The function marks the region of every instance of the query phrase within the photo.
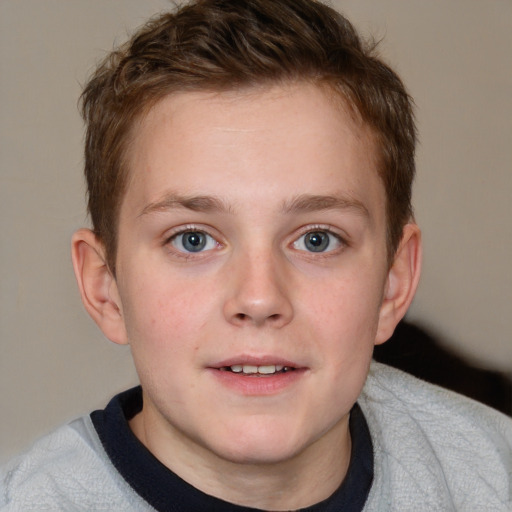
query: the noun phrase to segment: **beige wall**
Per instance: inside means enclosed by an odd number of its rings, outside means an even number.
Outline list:
[[[74,229],[86,223],[81,172],[82,125],[76,108],[80,87],[95,61],[147,16],[170,5],[163,0],[0,0],[0,252],[0,461],[13,454],[37,435],[70,418],[102,405],[114,392],[137,382],[127,349],[108,343],[83,311],[75,286],[69,256],[69,238]],[[341,0],[332,3],[341,8],[363,32],[383,37],[382,52],[403,77],[417,103],[421,143],[418,155],[418,177],[415,193],[417,219],[424,229],[425,261],[423,282],[410,316],[441,335],[444,341],[477,363],[512,372],[512,3],[507,0]]]

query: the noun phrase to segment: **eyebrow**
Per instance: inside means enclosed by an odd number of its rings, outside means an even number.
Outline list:
[[[214,211],[221,212],[228,212],[232,209],[220,199],[216,197],[203,195],[193,196],[186,196],[173,193],[168,193],[163,199],[150,203],[143,208],[139,215],[139,217],[150,213],[182,208],[200,212],[210,212]]]
[[[294,198],[290,201],[285,202],[282,209],[286,213],[304,213],[329,210],[351,210],[365,217],[370,217],[369,212],[364,203],[357,199],[346,195],[319,195],[303,194]]]
[[[356,213],[369,218],[369,212],[366,206],[360,201],[352,197],[345,195],[323,195],[303,194],[283,203],[282,210],[284,214],[295,213],[305,213],[329,210],[352,210]],[[186,196],[174,193],[169,193],[160,200],[150,203],[143,208],[138,216],[141,216],[156,212],[182,208],[198,212],[210,212],[233,213],[233,209],[226,203],[218,197],[206,195]]]

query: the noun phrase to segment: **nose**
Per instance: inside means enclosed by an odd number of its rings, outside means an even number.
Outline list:
[[[287,290],[291,289],[284,262],[280,262],[278,258],[269,252],[264,253],[238,256],[228,270],[229,275],[227,279],[227,294],[224,306],[224,315],[227,321],[234,325],[241,326],[247,325],[260,326],[270,326],[274,328],[281,328],[288,324],[293,317],[293,307]]]

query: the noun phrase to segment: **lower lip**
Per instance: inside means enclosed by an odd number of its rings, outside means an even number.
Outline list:
[[[252,375],[247,376],[241,373],[237,373],[215,369],[210,369],[215,379],[225,386],[239,393],[250,396],[263,396],[276,394],[291,386],[305,376],[306,369],[298,369],[286,372],[260,376]]]

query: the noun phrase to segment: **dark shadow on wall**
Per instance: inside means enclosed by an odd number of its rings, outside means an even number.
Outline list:
[[[422,379],[457,392],[484,403],[512,417],[512,382],[501,373],[483,369],[472,366],[454,353],[439,344],[435,338],[425,330],[413,324],[402,321],[397,327],[391,339],[382,345],[375,347],[374,358],[378,361],[403,370]]]

